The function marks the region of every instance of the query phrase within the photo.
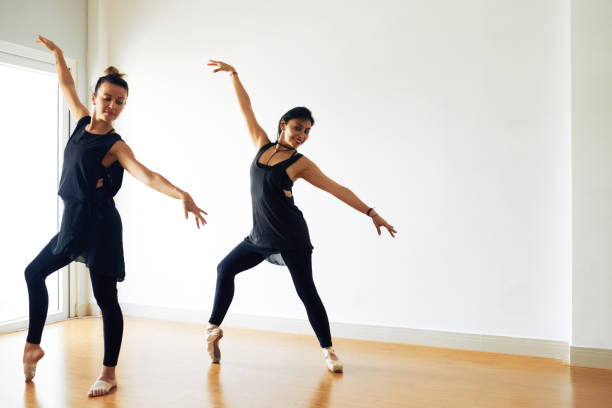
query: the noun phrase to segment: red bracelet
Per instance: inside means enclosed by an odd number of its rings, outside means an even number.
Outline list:
[[[372,207],[368,209],[366,213],[367,216],[370,216],[370,212],[375,208]]]

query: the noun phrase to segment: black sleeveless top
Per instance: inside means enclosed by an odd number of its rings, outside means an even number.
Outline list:
[[[247,238],[252,244],[265,248],[279,250],[312,249],[307,225],[302,213],[294,203],[293,196],[287,197],[283,190],[291,191],[293,182],[286,173],[286,169],[302,157],[299,153],[295,154],[290,158],[271,166],[259,163],[259,159],[265,150],[276,143],[269,143],[261,148],[256,155],[250,167],[251,195],[252,200],[253,226],[251,233]],[[272,262],[277,263],[272,259],[268,259]]]
[[[102,165],[102,160],[111,147],[123,138],[112,131],[101,135],[88,132],[84,129],[91,121],[91,116],[85,116],[79,120],[64,150],[64,158],[58,194],[63,199],[64,207],[60,231],[54,238],[53,253],[67,256],[72,260],[85,263],[95,273],[116,277],[120,281],[124,280],[125,272],[122,239],[122,226],[119,214],[115,207],[113,198],[121,187],[124,169],[117,161],[107,168]],[[101,188],[96,188],[99,179],[103,179]]]

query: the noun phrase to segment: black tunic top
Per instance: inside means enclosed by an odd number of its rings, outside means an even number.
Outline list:
[[[286,173],[286,169],[302,157],[298,152],[288,159],[271,166],[259,163],[259,159],[265,150],[275,143],[269,143],[261,148],[256,155],[250,168],[250,174],[253,220],[253,228],[247,240],[260,247],[282,251],[301,249],[312,249],[308,228],[302,213],[294,203],[293,196],[287,197],[283,190],[291,191],[293,182]],[[273,258],[268,260],[274,263],[280,263]]]
[[[114,143],[123,139],[112,130],[102,135],[86,132],[85,127],[91,120],[91,116],[85,116],[79,120],[64,150],[64,160],[58,193],[65,203],[60,230],[55,237],[54,253],[67,256],[73,260],[85,263],[94,273],[115,277],[119,281],[124,280],[125,272],[122,239],[122,226],[119,214],[115,207],[113,198],[121,187],[124,169],[117,161],[107,168],[102,165],[102,160]],[[96,188],[99,179],[103,180],[102,188]]]

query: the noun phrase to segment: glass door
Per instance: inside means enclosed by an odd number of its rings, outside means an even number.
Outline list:
[[[57,192],[63,148],[68,134],[68,109],[61,96],[52,54],[0,42],[0,110],[2,119],[0,123],[3,151],[0,169],[2,184],[2,205],[0,209],[0,223],[2,230],[0,245],[2,256],[2,277],[0,285],[0,333],[26,328],[28,323],[28,295],[24,275],[25,268],[58,231],[61,214],[61,204]],[[69,294],[68,289],[68,266],[48,277],[46,283],[49,296],[48,322],[66,319],[68,315]]]

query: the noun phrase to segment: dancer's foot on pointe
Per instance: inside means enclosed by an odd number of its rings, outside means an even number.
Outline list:
[[[343,373],[343,364],[338,357],[333,347],[326,347],[328,348],[323,348],[323,352],[325,359],[326,364],[329,370],[334,373]]]
[[[114,388],[118,385],[115,377],[100,375],[91,387],[88,392],[88,397],[94,397],[101,396],[107,394]]]
[[[210,324],[206,330],[206,334],[207,350],[210,357],[212,363],[220,363],[221,353],[218,344],[220,339],[223,337],[223,331],[220,327],[216,325]]]
[[[36,371],[36,367],[38,362],[44,355],[44,351],[39,344],[35,344],[26,342],[24,349],[23,360],[22,358],[24,369],[25,381],[27,382],[32,381],[35,375]]]

